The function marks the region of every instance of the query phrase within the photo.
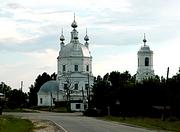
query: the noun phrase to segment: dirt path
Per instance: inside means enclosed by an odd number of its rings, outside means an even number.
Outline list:
[[[53,122],[45,120],[31,120],[33,123],[35,127],[33,131],[34,132],[65,132],[53,123]]]

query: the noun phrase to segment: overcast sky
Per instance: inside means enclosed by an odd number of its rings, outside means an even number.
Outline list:
[[[178,72],[180,65],[180,0],[107,0],[26,0],[0,0],[0,80],[11,86],[13,88],[20,88],[20,82],[23,81],[24,83],[23,91],[28,91],[28,87],[32,84],[38,75],[44,72],[51,74],[57,71],[57,58],[59,50],[59,39],[62,27],[64,29],[65,43],[69,43],[70,39],[70,33],[72,30],[71,24],[73,20],[73,14],[76,13],[76,21],[78,25],[79,37],[80,42],[84,43],[85,30],[88,29],[88,33],[90,40],[90,50],[93,57],[93,73],[95,76],[100,75],[102,76],[108,72],[115,71],[123,72],[127,69],[133,76],[136,72],[137,68],[137,52],[143,44],[143,33],[146,33],[147,43],[154,52],[154,66],[155,74],[162,76],[166,76],[167,67],[170,67],[170,76],[174,75]]]

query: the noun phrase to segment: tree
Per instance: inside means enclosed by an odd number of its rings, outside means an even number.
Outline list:
[[[1,82],[0,87],[0,93],[2,93],[6,95],[9,95],[7,94],[11,91],[11,87],[7,85],[3,82]]]
[[[27,97],[27,94],[24,93],[20,90],[14,89],[9,92],[7,106],[10,108],[23,108],[21,107],[25,106]]]
[[[124,97],[125,97],[124,93],[124,89],[128,87],[131,82],[132,81],[131,76],[128,71],[121,73],[117,71],[114,71],[109,74],[108,72],[102,79],[99,75],[95,80],[95,82],[93,88],[93,102],[95,107],[100,109],[106,112],[107,114],[107,107],[110,107],[112,115],[113,113],[118,113],[120,106],[120,102],[122,107]]]
[[[54,72],[51,76],[45,72],[41,75],[37,75],[39,76],[35,79],[34,85],[32,85],[28,88],[30,89],[29,95],[30,105],[32,106],[36,106],[37,104],[37,93],[38,93],[41,86],[45,83],[50,80],[52,80],[56,79],[56,75]]]
[[[110,100],[109,96],[110,82],[108,82],[108,75],[110,74],[106,74],[103,79],[101,76],[97,76],[97,78],[95,79],[92,91],[93,93],[92,101],[94,106],[95,107],[99,109],[106,109],[106,108],[109,104],[109,98]]]
[[[52,79],[50,80],[56,80],[57,76],[58,75],[54,72],[55,73],[51,74],[50,78]]]
[[[71,73],[64,73],[63,77],[65,78],[65,82],[64,93],[66,97],[67,105],[67,111],[70,112],[71,111],[70,100],[71,102],[70,98],[71,100],[71,94],[72,94],[76,91],[77,93],[77,90],[75,90],[75,84],[73,80],[71,78]],[[77,86],[79,82],[76,82]]]
[[[153,78],[149,78],[140,83],[135,82],[135,76],[131,76],[128,71],[121,73],[117,71],[113,71],[109,74],[108,72],[104,77],[98,76],[95,80],[95,82],[93,86],[93,103],[94,107],[95,107],[102,110],[107,110],[107,106],[111,106],[111,114],[114,112],[119,112],[124,113],[130,116],[142,116],[157,117],[161,117],[161,115],[169,116],[173,116],[180,117],[180,71],[175,75],[171,78],[166,79],[162,77],[157,76],[157,75]],[[162,110],[164,106],[165,110]],[[120,107],[120,109],[117,108]]]

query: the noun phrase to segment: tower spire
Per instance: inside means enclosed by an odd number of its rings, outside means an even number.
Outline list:
[[[63,33],[63,27],[61,31],[60,41],[62,41],[62,44],[65,39]]]
[[[64,42],[63,42],[65,39],[63,33],[63,29],[62,27],[60,39],[61,43],[60,42],[61,48],[61,50],[64,46]]]
[[[89,45],[89,42],[88,44],[89,38],[87,34],[87,27],[86,29],[86,34],[84,38],[84,39],[86,42],[85,41],[85,45],[88,49]]]
[[[86,42],[89,41],[89,38],[87,34],[87,27],[86,30],[86,34],[84,38],[84,39]]]
[[[71,25],[71,26],[73,29],[73,31],[71,33],[71,42],[78,42],[78,33],[76,29],[78,25],[77,24],[75,20],[75,12],[74,15],[74,19]]]
[[[74,19],[71,25],[74,29],[78,26],[75,20],[75,12],[74,15]]]
[[[143,43],[144,41],[144,46],[146,46],[146,41],[147,43],[146,37],[144,32],[144,36]]]

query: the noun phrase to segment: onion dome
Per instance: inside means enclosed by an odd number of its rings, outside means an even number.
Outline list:
[[[84,39],[86,42],[89,41],[89,38],[87,34],[86,34],[84,38]]]
[[[146,44],[147,40],[146,39],[145,33],[144,32],[144,37],[143,41],[144,45],[142,46],[138,52],[139,53],[143,53],[145,52],[148,53],[146,52],[153,53],[153,51],[151,51],[150,47],[147,45]]]
[[[75,13],[74,15],[74,20],[71,25],[74,29],[75,28],[78,26],[75,20]]]
[[[89,41],[89,37],[86,35],[84,38],[85,41]]]
[[[74,20],[72,24],[70,25],[74,28],[78,27],[77,26],[77,24],[75,20]]]
[[[89,41],[89,38],[87,34],[87,28],[86,30],[86,34],[84,38],[84,39],[86,42]]]
[[[145,46],[147,41],[145,36],[145,32],[144,34],[144,40],[143,38],[144,46]]]
[[[60,41],[62,41],[62,43],[65,39],[63,34],[63,30],[62,28],[62,33],[60,37]]]
[[[85,45],[88,49],[89,47],[89,42],[88,44],[89,38],[87,34],[87,27],[86,29],[86,34],[84,38],[85,42],[86,40]]]
[[[87,32],[86,30],[86,35],[84,39],[86,42],[87,43],[83,44],[78,41],[78,31],[76,29],[77,25],[75,21],[75,17],[74,15],[74,20],[71,26],[74,28],[71,32],[71,38],[70,43],[67,44],[62,46],[62,47],[59,53],[59,57],[61,58],[65,58],[80,57],[89,57],[87,58],[91,57],[90,50],[89,52],[88,45],[89,45],[87,41],[89,40],[89,37],[87,36]]]

